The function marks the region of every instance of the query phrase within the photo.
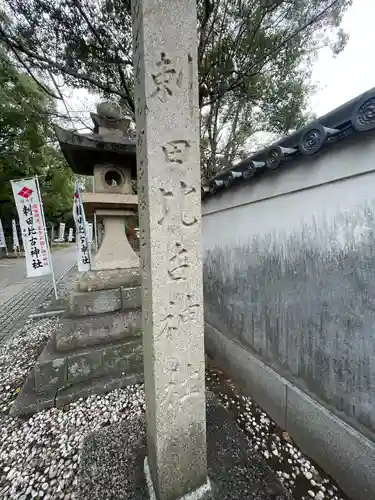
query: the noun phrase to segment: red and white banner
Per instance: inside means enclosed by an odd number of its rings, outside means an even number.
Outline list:
[[[14,181],[11,181],[12,188],[18,212],[20,226],[21,230],[26,262],[27,277],[34,277],[51,274],[52,269],[48,243],[46,239],[46,231],[44,223],[43,206],[39,194],[36,178],[32,178]]]
[[[60,223],[59,228],[59,241],[63,242],[65,239],[65,230],[66,224],[64,223]]]
[[[93,242],[93,223],[87,223],[87,234],[89,243],[92,244]]]
[[[82,272],[90,270],[90,253],[88,237],[87,232],[87,226],[85,217],[84,208],[82,202],[80,191],[78,183],[76,183],[73,206],[73,217],[75,221],[76,225],[76,234],[77,256],[77,263],[78,271]]]
[[[15,252],[20,251],[20,247],[18,235],[16,222],[14,218],[12,221],[12,229],[13,245],[13,249]]]
[[[6,242],[3,228],[1,218],[0,220],[0,248],[6,248]]]

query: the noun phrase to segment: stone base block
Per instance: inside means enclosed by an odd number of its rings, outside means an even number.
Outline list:
[[[110,289],[124,287],[135,287],[141,285],[141,276],[139,268],[132,268],[128,269],[121,269],[89,271],[82,274],[76,286],[77,291],[82,292],[87,292]]]
[[[136,384],[143,383],[143,373],[134,373],[121,376],[122,377],[101,377],[101,378],[83,382],[83,383],[66,388],[57,391],[55,399],[55,407],[59,408],[71,403],[81,398],[85,398],[95,394],[106,393],[116,389]]]
[[[75,292],[70,295],[69,306],[69,314],[72,316],[87,316],[115,312],[122,309],[137,308],[141,306],[141,287],[137,286],[138,287],[125,287],[99,290],[90,292]]]
[[[139,269],[126,271],[127,283],[138,283],[133,287],[101,288],[88,292],[72,292],[69,298],[69,306],[65,316],[61,318],[55,332],[46,345],[24,387],[12,408],[12,415],[34,412],[44,408],[66,403],[83,396],[143,380],[143,359],[141,325],[141,288],[139,284]]]
[[[43,304],[38,308],[38,312],[42,312],[57,311],[55,310],[61,311],[59,310],[64,311],[67,309],[68,305],[68,301],[66,297],[61,297],[57,299],[55,298],[51,298],[47,305]]]
[[[141,308],[142,301],[141,286],[137,286],[135,287],[121,287],[121,301],[122,299],[121,307],[124,311],[126,309]]]
[[[106,313],[114,312],[121,309],[121,288],[116,289],[104,290],[86,293],[74,292],[70,295],[68,313],[73,316],[83,316]]]
[[[63,406],[77,399],[97,393],[107,392],[124,386],[143,382],[143,358],[141,337],[132,337],[120,342],[88,347],[74,351],[59,352],[55,350],[55,338],[51,337],[34,368],[29,374],[21,391],[11,409],[11,416],[20,416],[33,413],[47,408]]]
[[[211,484],[210,480],[208,478],[207,482],[200,487],[193,491],[188,493],[182,497],[175,500],[214,500]],[[158,500],[155,492],[152,480],[150,468],[149,469],[148,457],[146,457],[144,463],[144,472],[148,491],[150,500]]]
[[[34,388],[34,371],[32,370],[28,375],[21,390],[12,406],[10,410],[10,415],[13,417],[18,417],[32,414],[55,406],[56,391],[54,390],[49,391],[39,394],[35,393]]]
[[[131,337],[137,337],[141,335],[141,309],[133,309],[131,310],[123,310],[112,313],[106,313],[93,316],[88,316],[72,318],[65,317],[60,319],[56,331],[56,350],[60,352],[113,342]]]
[[[39,394],[34,392],[34,372],[30,372],[23,387],[16,400],[11,408],[10,413],[11,417],[20,417],[33,414],[42,410],[54,407],[62,407],[81,398],[88,397],[95,394],[106,393],[116,389],[143,382],[143,374],[131,374],[118,377],[102,377],[98,379],[93,379],[70,387]]]
[[[133,417],[122,424],[116,424],[88,435],[84,441],[80,458],[80,467],[78,475],[78,500],[100,500],[107,498],[146,500],[150,499],[144,472],[144,459],[147,454],[145,420],[141,414],[137,419]],[[210,499],[219,500],[291,500],[291,496],[280,483],[276,475],[269,467],[262,456],[255,451],[242,432],[223,407],[219,405],[215,397],[211,395],[207,399],[207,445],[208,475],[211,485]],[[195,492],[187,492],[191,500]]]
[[[45,393],[69,387],[87,380],[109,375],[118,376],[136,373],[142,373],[143,369],[142,348],[141,338],[135,338],[120,342],[83,348],[74,351],[60,352],[56,351],[54,338],[51,338],[40,356],[34,369],[34,389],[36,393]]]

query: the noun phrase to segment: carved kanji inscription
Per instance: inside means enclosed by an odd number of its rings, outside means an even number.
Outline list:
[[[162,225],[165,219],[168,215],[171,209],[170,199],[173,197],[173,193],[172,189],[168,188],[159,188],[161,196],[161,203],[162,215],[158,220],[158,225]]]
[[[161,209],[161,215],[158,219],[158,224],[162,225],[173,211],[174,210],[178,212],[181,224],[185,227],[189,227],[197,223],[198,219],[191,211],[191,205],[189,197],[196,194],[197,190],[194,186],[190,186],[183,181],[180,181],[179,188],[176,189],[178,196],[175,196],[173,188],[169,186],[167,187],[159,188],[161,199],[160,203]]]
[[[165,335],[171,341],[174,333],[178,330],[180,323],[186,323],[194,320],[196,316],[196,313],[200,306],[199,302],[195,300],[192,294],[188,293],[177,293],[174,299],[171,299],[168,304],[167,313],[161,321],[160,324],[160,329],[156,338],[158,338]]]
[[[139,85],[139,76],[140,68],[139,70],[140,59],[139,54],[140,56],[140,45],[142,17],[141,7],[141,3],[138,1],[133,2],[133,27],[134,25],[133,33],[133,49],[134,57],[135,77]]]
[[[156,97],[163,103],[167,102],[168,98],[174,95],[176,88],[180,88],[182,84],[182,70],[178,72],[170,60],[164,52],[161,52],[160,59],[156,64],[156,72],[152,73],[151,76],[155,86],[155,90],[150,97]]]
[[[183,225],[188,227],[194,225],[199,220],[194,215],[190,213],[192,207],[189,202],[188,197],[196,194],[196,188],[192,186],[188,186],[184,181],[180,181],[180,187],[184,197],[182,201],[181,216],[181,221]],[[187,211],[184,206],[188,206],[189,208]]]
[[[163,151],[167,162],[181,164],[185,162],[188,156],[188,149],[190,145],[189,141],[185,140],[174,140],[176,141],[171,141],[162,146]]]
[[[174,281],[188,280],[189,263],[188,256],[189,258],[188,252],[181,242],[176,242],[173,246],[171,251],[171,255],[169,259],[168,272],[169,277]]]
[[[199,372],[194,369],[189,363],[188,368],[188,372],[190,368],[192,372],[182,379],[173,376],[174,373],[169,372],[171,376],[171,380],[165,388],[164,393],[164,400],[169,409],[172,409],[172,403],[175,392],[178,392],[179,401],[180,403],[179,407],[184,408],[183,404],[185,404],[191,399],[202,397],[202,393],[200,390],[200,379]]]

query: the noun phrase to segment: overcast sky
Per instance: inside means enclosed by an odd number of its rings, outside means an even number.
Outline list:
[[[334,59],[328,50],[321,53],[313,71],[313,78],[320,88],[311,99],[311,108],[318,116],[322,115],[363,92],[375,86],[375,67],[374,60],[375,38],[375,0],[355,0],[345,15],[342,26],[349,34],[349,41],[343,52]]]
[[[359,94],[375,86],[375,66],[374,61],[375,39],[375,0],[355,0],[345,15],[342,26],[349,34],[349,41],[343,52],[335,58],[328,49],[321,52],[313,70],[313,80],[317,85],[318,89],[311,98],[311,111],[320,116],[335,108]],[[71,93],[67,100],[70,110],[93,110],[98,99],[84,91],[75,91]],[[63,108],[59,105],[60,109],[64,112]]]

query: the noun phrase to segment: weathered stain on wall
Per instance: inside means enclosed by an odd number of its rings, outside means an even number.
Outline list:
[[[302,221],[283,233],[269,232],[262,235],[251,235],[249,241],[206,249],[204,264],[204,286],[206,319],[225,334],[231,336],[245,348],[254,352],[283,375],[297,382],[320,399],[366,427],[370,432],[375,432],[375,201],[347,211]]]

